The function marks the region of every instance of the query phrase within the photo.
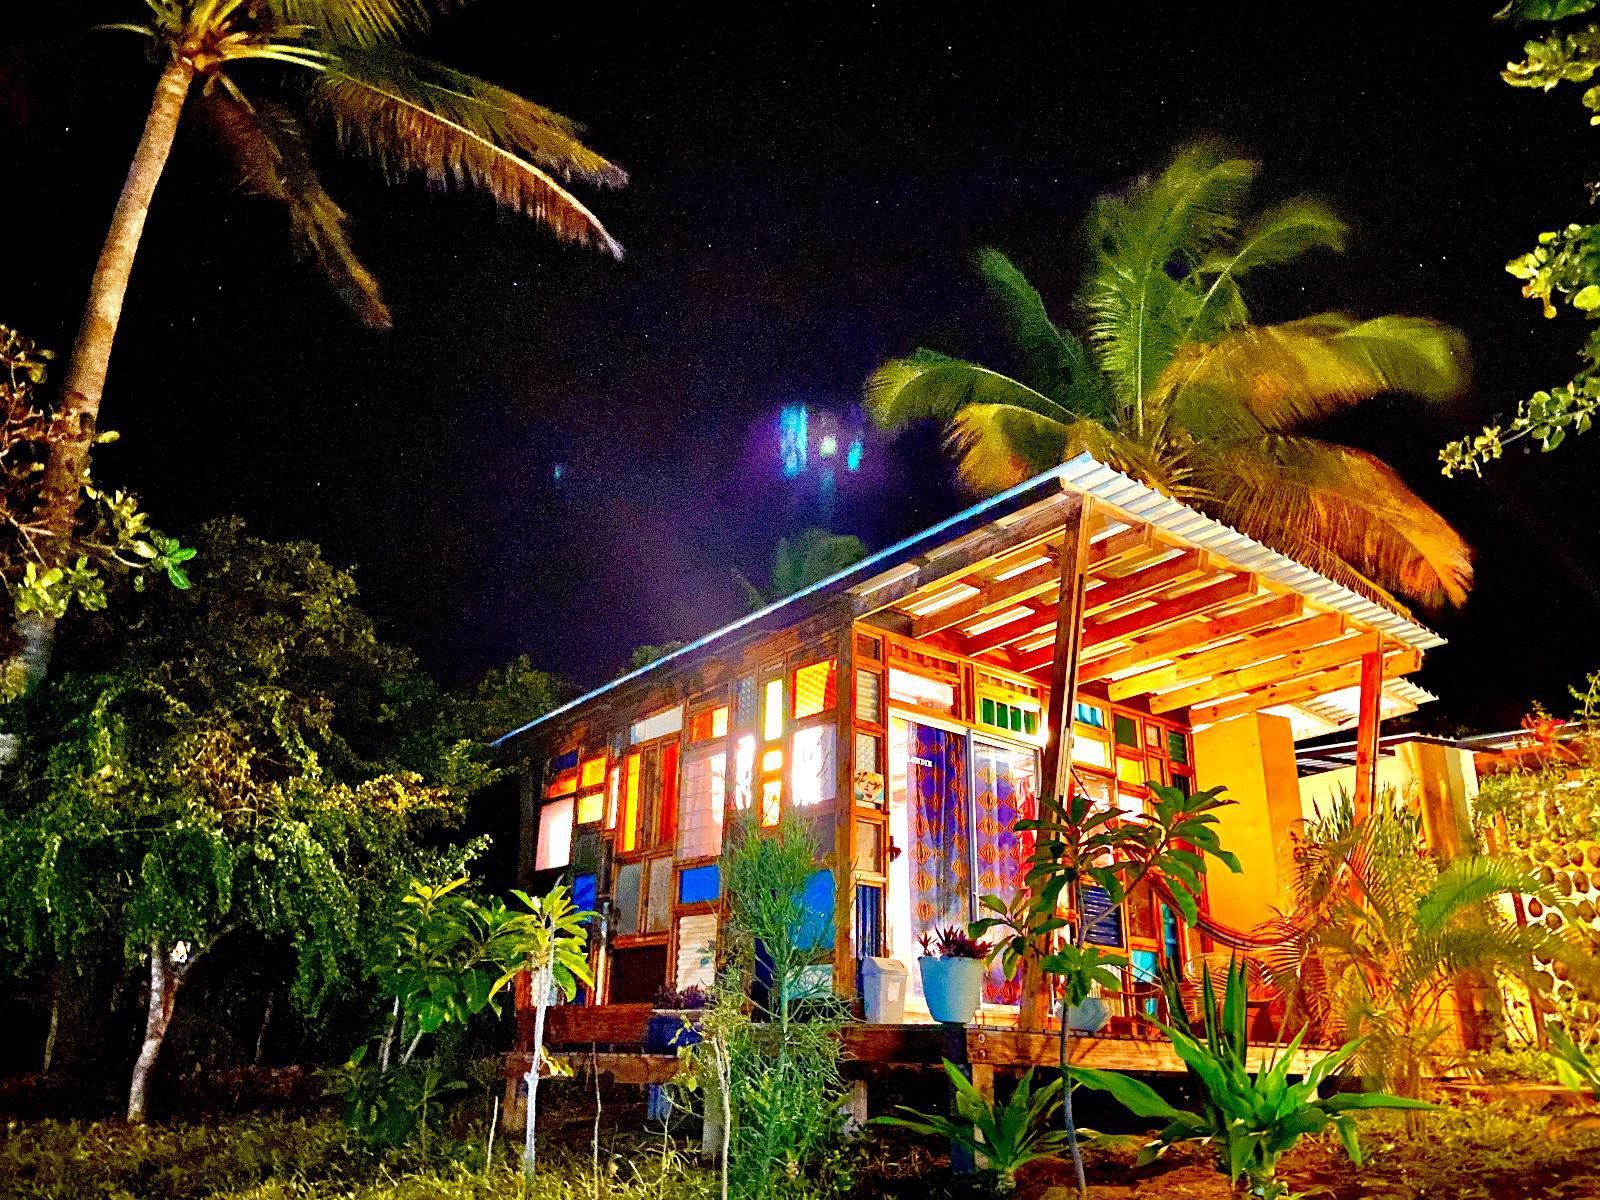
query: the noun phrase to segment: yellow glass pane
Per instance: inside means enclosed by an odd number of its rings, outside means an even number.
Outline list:
[[[762,795],[761,824],[765,827],[773,827],[779,823],[781,814],[781,780],[770,780],[763,784]]]
[[[579,786],[586,790],[600,787],[604,784],[606,769],[606,760],[603,756],[584,761],[580,774]]]
[[[711,714],[712,730],[712,736],[717,738],[726,737],[729,727],[729,707],[725,705],[714,709]]]
[[[794,715],[797,720],[832,711],[836,704],[837,673],[835,660],[830,659],[799,668],[795,673],[794,696]]]
[[[782,737],[784,725],[783,700],[783,679],[768,680],[764,690],[764,705],[763,730],[765,741],[775,741]]]
[[[624,793],[620,835],[621,850],[627,852],[637,849],[641,782],[641,756],[636,753],[628,755]]]
[[[1119,780],[1124,783],[1137,786],[1145,783],[1147,775],[1144,762],[1138,759],[1126,758],[1119,757],[1117,761],[1116,773]]]
[[[783,764],[783,751],[779,748],[767,750],[763,755],[761,762],[761,769],[764,774],[773,773],[781,771]]]
[[[592,824],[601,820],[605,809],[605,794],[602,790],[584,795],[577,798],[577,814],[576,819],[578,824]]]

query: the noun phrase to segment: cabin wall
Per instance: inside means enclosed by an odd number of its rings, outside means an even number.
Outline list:
[[[1218,835],[1223,846],[1238,856],[1243,870],[1237,874],[1215,865],[1207,873],[1207,893],[1210,916],[1222,923],[1244,932],[1291,908],[1293,869],[1290,835],[1302,812],[1290,720],[1283,716],[1258,712],[1213,725],[1194,734],[1198,783],[1204,789],[1223,785],[1233,804],[1219,811]]]
[[[1473,752],[1434,742],[1419,740],[1393,743],[1377,761],[1376,780],[1379,791],[1391,788],[1419,808],[1430,847],[1445,860],[1470,851],[1472,844],[1470,805],[1478,790],[1478,779]],[[1308,775],[1299,781],[1302,812],[1308,820],[1320,808],[1327,812],[1340,793],[1353,794],[1356,787],[1354,766]]]

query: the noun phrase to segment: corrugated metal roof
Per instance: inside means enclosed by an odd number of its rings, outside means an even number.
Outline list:
[[[906,569],[907,560],[928,549],[928,542],[966,526],[965,534],[979,518],[998,521],[1039,492],[1049,494],[1051,484],[1087,495],[1134,521],[1147,523],[1178,540],[1203,549],[1242,571],[1248,571],[1421,650],[1445,644],[1441,636],[1237,531],[1083,454],[936,524],[774,604],[739,619],[642,668],[629,672],[503,735],[492,743],[497,746],[653,673],[657,673],[742,630],[757,628],[780,610],[790,609],[793,620],[818,600],[845,590],[880,585],[887,574]],[[1423,700],[1434,698],[1416,688]]]
[[[1303,595],[1312,602],[1344,614],[1361,623],[1418,649],[1429,649],[1445,644],[1445,640],[1433,631],[1299,563],[1285,555],[1083,454],[1058,468],[1063,485],[1089,495],[1139,521],[1145,522],[1188,544],[1199,547],[1237,567]]]

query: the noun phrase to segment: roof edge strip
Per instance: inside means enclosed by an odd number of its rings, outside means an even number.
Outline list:
[[[995,511],[1056,483],[1064,483],[1070,462],[1022,482],[961,511],[784,598],[721,627],[652,662],[627,673],[495,738],[490,746],[497,747],[620,688],[690,656],[738,630],[753,626],[775,613],[832,589],[847,581],[896,565],[893,561],[926,542],[980,516],[1003,516]]]

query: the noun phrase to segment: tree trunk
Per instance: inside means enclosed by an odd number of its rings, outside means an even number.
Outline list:
[[[82,321],[67,364],[58,409],[65,436],[52,446],[43,477],[41,521],[47,536],[42,553],[58,562],[63,556],[74,525],[108,371],[111,352],[133,266],[154,192],[170,155],[184,103],[194,78],[194,68],[184,59],[169,62],[160,75],[149,113],[95,268]],[[40,619],[23,630],[30,676],[37,678],[47,670],[54,623]]]
[[[543,1038],[551,975],[548,965],[541,963],[533,971],[532,984],[534,989],[535,1017],[532,1059],[526,1078],[527,1095],[525,1137],[523,1152],[523,1170],[526,1181],[532,1179],[536,1169],[536,1098],[540,1066],[543,1052]]]
[[[144,1039],[132,1074],[127,1112],[128,1123],[142,1123],[146,1116],[148,1084],[171,1021],[177,992],[182,982],[184,968],[172,962],[166,950],[158,943],[152,943],[150,954],[150,990]]]

